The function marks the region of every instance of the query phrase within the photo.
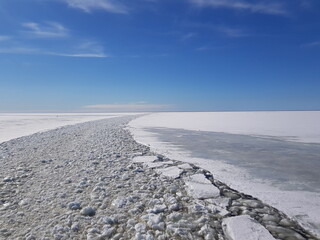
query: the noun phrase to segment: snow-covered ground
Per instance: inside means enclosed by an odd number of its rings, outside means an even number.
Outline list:
[[[6,141],[16,138],[32,134],[37,132],[49,130],[68,125],[71,125],[84,122],[102,119],[115,117],[125,115],[130,115],[127,113],[41,113],[16,113],[12,114],[6,113],[0,113],[0,143]]]
[[[319,165],[320,133],[320,112],[215,112],[210,113],[157,113],[141,117],[132,121],[129,128],[138,142],[148,145],[156,152],[165,155],[170,158],[194,164],[208,170],[218,179],[228,184],[233,188],[254,196],[284,212],[299,222],[305,227],[320,236],[320,193],[319,188],[310,189],[315,183],[312,178],[303,178],[302,174],[308,175],[308,167],[310,172],[316,171]],[[208,132],[226,134],[223,138],[230,139],[246,135],[252,137],[251,141],[264,139],[275,142],[267,147],[259,146],[258,151],[245,142],[235,143],[228,149],[228,153],[216,150],[217,154],[199,157],[195,149],[204,148],[205,142],[200,138],[202,134],[208,134]],[[286,168],[299,168],[299,161],[302,171],[297,174],[297,182],[289,182],[292,185],[303,179],[304,188],[295,187],[291,189],[285,187],[286,183],[280,174],[273,182],[269,180],[279,172],[267,174],[268,168],[264,168],[261,164],[255,165],[254,161],[259,162],[266,160],[253,157],[260,156],[257,152],[264,152],[265,156],[274,154],[273,150],[279,146],[284,150],[287,146],[288,141],[294,144],[290,150],[279,152],[282,163],[284,179],[292,173],[286,172]],[[252,155],[248,154],[250,165],[236,163],[240,147],[244,149],[249,146],[246,152],[257,151]],[[299,152],[299,148],[294,147],[301,146],[305,151],[309,148],[316,150],[307,155],[314,155],[310,158],[302,154],[301,159],[291,159],[295,151]],[[224,156],[232,156],[234,161],[227,161]],[[189,140],[189,144],[176,139],[180,138]],[[223,147],[228,146],[228,141],[219,144]],[[190,130],[184,132],[175,129]],[[239,153],[239,158],[244,156]],[[309,189],[307,187],[309,180]]]

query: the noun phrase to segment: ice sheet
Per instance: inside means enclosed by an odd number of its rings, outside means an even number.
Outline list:
[[[229,240],[275,240],[275,238],[269,233],[267,229],[266,229],[252,218],[246,215],[241,215],[243,216],[230,217],[223,220],[223,226],[225,234]]]
[[[159,128],[146,130],[155,133],[160,141],[170,143],[182,150],[188,150],[192,157],[216,160],[222,160],[227,163],[244,168],[251,174],[253,178],[259,178],[264,179],[283,190],[293,190],[316,191],[320,192],[320,180],[319,176],[320,164],[320,144],[312,143],[313,144],[287,141],[277,139],[256,137],[247,135],[232,134],[174,129]]]
[[[25,113],[8,114],[2,113],[0,116],[0,143],[6,141],[16,138],[32,134],[38,132],[49,130],[60,127],[90,121],[108,118],[129,114],[130,113],[47,113],[43,114],[37,113],[32,114],[32,113],[25,114]]]
[[[159,159],[155,156],[138,156],[134,157],[132,161],[138,163],[152,163],[156,160]]]
[[[162,168],[156,169],[156,173],[157,172],[165,176],[172,178],[178,178],[182,172],[182,170],[176,166],[170,166],[172,167]]]
[[[173,164],[173,161],[167,161],[163,162],[146,162],[145,165],[146,165],[150,168],[156,168],[161,167],[168,164]]]
[[[214,198],[219,197],[220,193],[220,190],[216,187],[207,179],[205,177],[203,174],[194,174],[196,175],[189,176],[185,181],[187,188],[188,193],[196,198],[201,199]]]
[[[311,142],[320,143],[320,129],[319,125],[320,119],[320,111],[279,111],[277,112],[209,112],[159,113],[148,115],[137,119],[131,122],[130,126],[134,128],[162,127],[171,128],[178,128],[182,129],[230,133],[251,135],[274,136],[288,140],[304,142]]]
[[[145,130],[148,128],[176,128],[192,130],[211,131],[262,136],[267,139],[288,140],[296,142],[303,142],[320,143],[320,129],[318,125],[320,121],[320,112],[255,112],[243,113],[158,113],[139,118],[131,122],[129,128],[138,142],[149,145],[153,151],[173,159],[195,164],[213,173],[214,177],[224,182],[233,188],[254,196],[286,213],[312,232],[320,236],[320,193],[315,191],[284,190],[274,186],[270,181],[252,176],[246,167],[219,159],[214,160],[194,156],[192,149],[183,148],[181,143],[174,144],[169,141],[165,142],[159,138],[159,133]],[[197,145],[197,138],[193,137],[191,142]],[[199,147],[205,148],[199,143]],[[237,150],[233,154],[237,155]],[[250,152],[251,148],[246,150]]]

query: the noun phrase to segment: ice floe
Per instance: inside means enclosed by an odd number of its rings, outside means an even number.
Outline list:
[[[165,176],[172,178],[178,178],[182,172],[184,170],[182,170],[176,166],[171,166],[171,167],[156,169],[156,173],[157,172]]]
[[[240,216],[231,217],[223,219],[223,229],[225,234],[228,239],[229,240],[275,240],[275,238],[268,232],[269,231],[249,216],[247,215],[242,215]]]
[[[199,199],[214,198],[219,196],[220,194],[220,190],[216,187],[202,174],[196,174],[188,177],[185,182],[188,190],[189,194]]]

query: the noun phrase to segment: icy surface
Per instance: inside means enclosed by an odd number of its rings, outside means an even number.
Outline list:
[[[319,129],[318,125],[320,112],[253,112],[251,113],[162,113],[149,115],[135,120],[130,123],[130,129],[137,141],[149,145],[153,151],[173,159],[194,164],[208,170],[218,179],[226,183],[233,188],[256,197],[281,210],[307,228],[320,236],[320,195],[317,175],[319,162],[316,153],[319,149]],[[201,131],[194,131],[190,134],[180,130],[168,129],[173,128],[182,128]],[[218,138],[205,139],[201,136],[211,134]],[[233,135],[229,133],[251,134],[251,136],[239,135]],[[170,132],[164,139],[162,131]],[[226,133],[203,132],[202,131],[221,131]],[[248,145],[247,139],[251,137],[253,142]],[[314,142],[308,144],[298,142]],[[159,127],[165,128],[159,132]],[[274,160],[267,158],[274,156]],[[301,167],[297,167],[300,163]]]
[[[133,158],[132,161],[136,163],[142,163],[146,166],[150,168],[157,168],[168,164],[172,164],[174,162],[170,161],[159,161],[155,162],[158,158],[155,156],[137,156]],[[168,173],[166,174],[175,174],[174,171],[170,171],[170,169],[165,170],[163,171]]]
[[[68,125],[71,125],[84,122],[102,119],[115,117],[125,115],[129,115],[129,113],[64,113],[46,113],[28,114],[22,113],[18,114],[6,114],[2,113],[0,116],[0,143],[12,139],[20,137],[29,135],[37,132],[44,131]]]
[[[320,129],[319,125],[320,119],[320,111],[316,111],[310,112],[306,111],[298,112],[293,111],[289,112],[280,112],[201,112],[171,113],[158,113],[145,116],[137,119],[131,122],[130,126],[136,129],[154,127],[177,128],[183,129],[230,133],[251,135],[274,136],[293,141],[309,142],[320,143]]]
[[[207,180],[203,174],[197,174],[189,176],[186,180],[186,184],[189,194],[194,196],[195,198],[202,199],[218,197],[220,194],[220,192],[218,188],[216,188],[208,179]]]
[[[226,217],[223,221],[224,230],[225,234],[229,240],[275,240],[275,239],[268,231],[268,230],[258,223],[253,219],[247,215],[241,215],[243,216],[239,216],[227,218]]]
[[[256,137],[245,135],[183,130],[179,129],[162,129],[146,129],[157,134],[158,139],[162,142],[170,143],[180,149],[187,149],[190,153],[192,157],[216,160],[222,160],[227,163],[244,168],[255,178],[261,178],[279,187],[284,190],[320,191],[320,180],[319,176],[320,164],[320,144],[302,143],[285,141],[277,139]]]
[[[134,157],[132,161],[138,163],[151,163],[155,161],[156,159],[157,161],[157,157],[155,156],[136,156],[138,157]]]
[[[189,165],[191,164],[184,163],[186,164],[182,164],[178,166],[180,169],[191,169],[193,168]]]
[[[181,169],[176,166],[171,166],[171,167],[156,169],[156,171],[164,175],[165,176],[172,178],[178,178],[180,175],[182,171]]]
[[[249,214],[270,231],[275,236],[282,236],[278,239],[290,239],[294,236],[300,239],[312,239],[312,235],[277,210],[256,199],[232,189],[223,183],[214,179],[211,173],[191,164],[192,168],[185,169],[179,178],[168,177],[151,168],[143,161],[132,162],[135,156],[152,156],[153,154],[148,147],[138,144],[124,128],[126,123],[134,117],[121,117],[78,124],[11,140],[0,144],[0,239],[92,239],[191,239],[225,239],[222,227],[222,221],[227,216],[237,216],[243,214]],[[198,199],[188,189],[185,182],[189,179],[207,185],[204,179],[210,179],[211,186],[215,185],[220,191],[218,198]],[[183,163],[157,154],[148,163],[171,162],[170,166],[178,167]],[[169,166],[165,164],[155,169],[165,169]]]
[[[159,162],[146,162],[145,165],[151,168],[156,168],[164,166],[164,165],[173,164],[173,162],[171,161],[163,161]]]

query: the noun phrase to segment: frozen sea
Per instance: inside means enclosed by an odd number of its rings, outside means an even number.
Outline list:
[[[130,124],[130,128],[137,141],[149,145],[154,151],[165,155],[171,158],[195,164],[210,171],[217,179],[226,183],[233,188],[256,197],[277,208],[296,220],[308,229],[320,236],[320,125],[320,112],[213,112],[211,113],[158,113],[149,115],[133,120]]]
[[[319,175],[320,167],[320,144],[316,143],[301,143],[286,141],[276,138],[269,137],[267,138],[236,134],[184,130],[180,129],[162,128],[147,128],[146,131],[156,134],[158,139],[163,142],[170,144],[183,151],[189,151],[191,157],[209,159],[213,161],[222,160],[227,163],[246,169],[253,177],[262,179],[269,182],[283,190],[296,190],[320,192],[320,179]]]
[[[156,152],[165,155],[170,158],[195,164],[210,171],[218,179],[224,182],[233,188],[258,198],[284,212],[320,237],[320,180],[319,176],[320,168],[320,112],[230,112],[226,113],[163,113],[147,114],[131,122],[129,128],[138,142],[148,145]],[[79,114],[53,113],[55,114],[0,114],[0,143],[15,138],[68,125],[107,118],[111,118],[128,114],[129,113]]]

